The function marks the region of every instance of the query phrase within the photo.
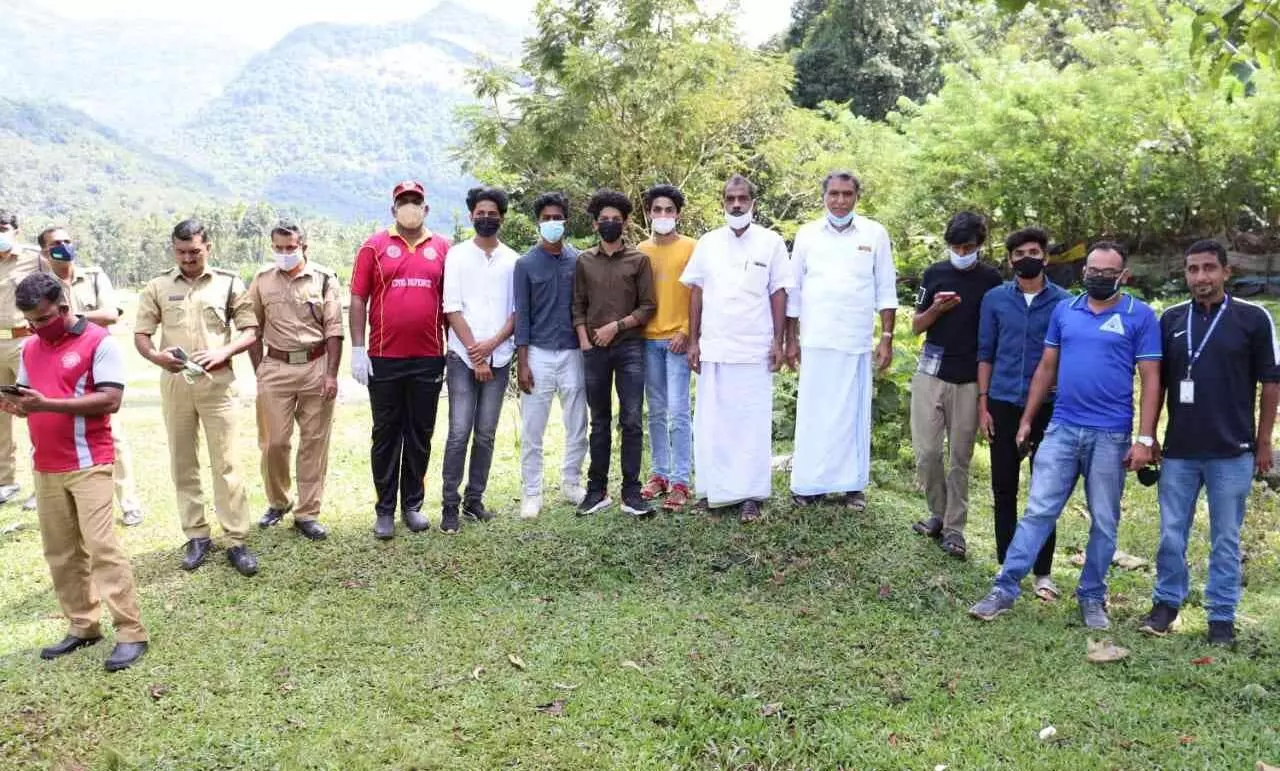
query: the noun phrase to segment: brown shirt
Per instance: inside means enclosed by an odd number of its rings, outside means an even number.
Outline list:
[[[0,258],[0,329],[27,328],[26,318],[16,305],[16,289],[19,283],[30,274],[48,269],[39,250],[29,246],[19,245],[6,258]]]
[[[114,289],[107,275],[98,267],[74,267],[70,281],[61,281],[73,314],[81,314],[106,308],[118,308]]]
[[[256,328],[258,323],[241,278],[230,272],[207,266],[204,273],[194,279],[187,279],[177,266],[147,283],[140,295],[134,333],[152,335],[159,329],[161,333],[160,349],[180,346],[188,355],[229,343],[233,329],[240,330]],[[213,373],[217,377],[233,378],[230,366]]]
[[[613,343],[642,338],[644,328],[656,309],[652,271],[648,256],[628,244],[611,255],[605,253],[602,246],[598,245],[581,253],[578,258],[574,284],[572,312],[574,326],[585,325],[589,332],[617,321],[628,315],[634,316],[635,325],[618,333]]]
[[[259,272],[249,287],[248,294],[265,346],[284,352],[311,350],[329,338],[342,338],[343,330],[337,279],[330,271],[308,260],[299,272],[292,276],[273,265]]]

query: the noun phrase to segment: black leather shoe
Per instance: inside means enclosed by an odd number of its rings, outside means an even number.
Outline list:
[[[242,545],[232,547],[228,551],[228,560],[233,567],[240,573],[246,577],[255,575],[258,571],[258,564],[256,559],[246,546]]]
[[[317,520],[302,520],[294,522],[293,528],[302,535],[307,538],[314,541],[323,540],[327,538],[328,532]]]
[[[68,635],[57,644],[44,648],[40,652],[40,659],[51,660],[72,653],[81,648],[93,645],[100,641],[102,637],[82,638],[72,635]]]
[[[485,507],[483,502],[477,501],[478,502],[464,503],[462,510],[462,515],[467,518],[477,522],[488,522],[494,519],[496,515]]]
[[[429,519],[422,514],[420,510],[416,509],[407,509],[402,512],[402,519],[404,523],[410,531],[416,533],[425,531],[430,529],[431,525]]]
[[[188,541],[184,548],[184,557],[181,564],[182,570],[193,571],[203,564],[212,548],[212,540],[208,538],[195,538]]]
[[[104,666],[107,671],[118,671],[129,668],[144,655],[148,648],[148,642],[121,642],[116,644],[112,652],[106,660]]]
[[[395,526],[394,515],[382,515],[380,514],[376,516],[373,532],[376,538],[380,540],[390,540],[394,538],[395,532]]]
[[[293,504],[291,503],[286,506],[281,508],[269,507],[259,521],[259,527],[264,529],[278,524],[283,518],[288,513],[292,510]]]
[[[443,507],[440,527],[443,534],[457,534],[460,530],[459,512],[457,507]]]

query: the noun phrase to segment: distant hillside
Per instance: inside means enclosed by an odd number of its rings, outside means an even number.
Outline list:
[[[4,52],[0,59],[0,96],[44,104],[61,103],[75,108],[136,139],[153,139],[166,135],[190,119],[208,100],[216,97],[253,54],[248,46],[203,28],[197,12],[190,23],[137,20],[69,20],[38,0],[0,0],[0,23]]]
[[[433,227],[450,227],[470,181],[449,157],[460,136],[453,108],[472,99],[463,76],[484,58],[507,62],[518,58],[522,29],[487,19],[480,25],[471,11],[446,3],[413,22],[375,26],[320,24],[298,28],[269,51],[254,57],[219,97],[202,108],[168,151],[214,174],[241,197],[267,199],[278,205],[295,206],[345,220],[368,218],[388,219],[389,189],[400,178],[421,178],[428,187]]]
[[[0,97],[0,207],[16,210],[27,217],[65,218],[70,213],[102,210],[147,213],[171,213],[198,201],[229,194],[213,177],[155,153],[84,114],[68,107],[22,102]]]

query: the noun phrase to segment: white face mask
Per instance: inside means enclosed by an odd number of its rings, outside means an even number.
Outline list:
[[[425,218],[425,206],[421,204],[403,204],[397,207],[395,214],[396,223],[408,230],[416,230],[422,226]]]
[[[676,219],[668,217],[654,218],[651,225],[654,232],[660,235],[667,235],[674,231],[676,226]]]
[[[5,232],[0,232],[0,253],[7,253],[13,250],[16,245],[16,241],[15,234],[11,231],[7,231]]]
[[[726,213],[726,221],[730,228],[737,230],[745,229],[752,223],[753,215],[753,208],[740,215],[735,215]]]
[[[965,270],[973,266],[978,261],[980,250],[976,250],[968,255],[957,255],[953,250],[948,250],[948,254],[951,262],[954,267],[960,270]]]
[[[301,250],[294,252],[273,252],[276,265],[278,268],[286,272],[291,271],[299,265],[303,258]]]

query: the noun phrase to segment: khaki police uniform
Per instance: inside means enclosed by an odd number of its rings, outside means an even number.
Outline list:
[[[308,261],[295,276],[272,266],[259,272],[249,288],[249,297],[261,334],[263,357],[257,371],[258,385],[257,397],[259,440],[262,453],[261,470],[269,506],[285,510],[290,503],[290,455],[294,422],[298,425],[299,439],[296,462],[298,502],[294,512],[295,521],[313,520],[319,515],[325,481],[335,400],[323,398],[322,391],[327,365],[326,340],[343,336],[337,278],[331,272]]]
[[[70,280],[62,280],[64,291],[73,314],[82,314],[109,308],[119,309],[116,294],[107,274],[99,268],[73,265]],[[113,420],[111,425],[115,456],[114,477],[114,487],[115,497],[122,511],[138,511],[141,507],[137,497],[132,471],[133,467],[131,453],[126,439],[122,420]]]
[[[170,451],[171,470],[183,531],[188,539],[210,537],[210,527],[206,519],[198,456],[198,435],[202,426],[206,435],[217,516],[232,545],[243,545],[249,529],[249,518],[243,484],[236,472],[234,453],[235,423],[232,390],[234,375],[229,362],[206,377],[199,376],[190,384],[180,375],[161,370],[162,405]],[[244,283],[232,272],[209,267],[196,279],[187,279],[177,267],[151,280],[141,292],[134,333],[151,335],[161,331],[160,348],[180,347],[189,355],[228,343],[234,330],[254,329],[257,325]]]
[[[9,385],[15,384],[19,365],[21,345],[32,333],[23,314],[16,306],[16,288],[25,277],[33,273],[45,270],[45,263],[38,249],[33,247],[20,245],[8,256],[0,259],[0,384]],[[15,458],[16,448],[12,431],[12,416],[7,413],[0,413],[0,485],[15,484]]]

